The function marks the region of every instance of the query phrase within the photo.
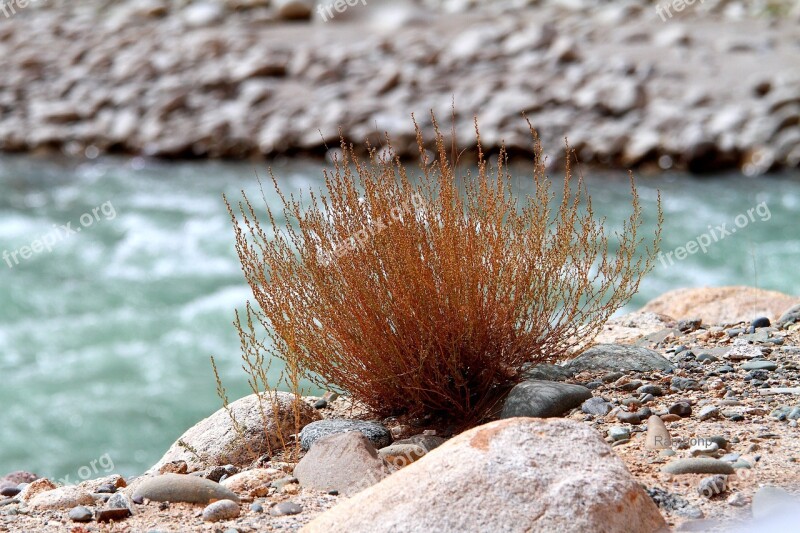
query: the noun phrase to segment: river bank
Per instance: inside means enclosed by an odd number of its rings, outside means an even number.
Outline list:
[[[665,17],[648,3],[632,1],[594,6],[580,2],[546,2],[510,8],[510,2],[483,9],[453,2],[426,5],[386,4],[354,5],[327,22],[309,10],[306,20],[283,21],[278,2],[210,3],[116,2],[97,7],[50,2],[19,11],[0,25],[0,151],[33,152],[56,150],[93,158],[104,152],[121,152],[169,158],[259,158],[301,153],[321,155],[338,143],[339,128],[347,140],[360,145],[366,139],[380,147],[384,131],[392,136],[394,146],[403,156],[416,153],[411,112],[425,129],[431,109],[447,127],[453,101],[456,107],[456,130],[463,143],[474,137],[473,116],[478,116],[484,147],[495,150],[503,140],[513,150],[528,150],[531,140],[521,112],[530,117],[554,163],[566,136],[583,163],[601,166],[704,171],[735,167],[750,175],[800,165],[800,75],[796,68],[800,35],[798,12],[783,4],[754,13],[736,2],[705,2]]]
[[[145,475],[125,479],[106,470],[96,479],[57,484],[21,471],[0,478],[0,531],[96,531],[99,522],[118,521],[125,531],[279,531],[361,531],[354,524],[368,516],[373,530],[390,531],[395,506],[380,504],[387,498],[402,498],[405,527],[447,531],[465,513],[476,511],[486,530],[511,530],[524,525],[503,521],[521,512],[534,530],[546,530],[553,516],[571,516],[575,523],[604,516],[609,531],[653,531],[653,525],[684,531],[771,531],[785,511],[796,510],[800,488],[799,451],[795,438],[800,412],[800,304],[784,309],[788,296],[743,287],[675,291],[652,303],[664,311],[686,310],[681,319],[646,311],[612,319],[601,334],[596,347],[561,366],[542,364],[529,370],[523,394],[512,391],[500,420],[459,435],[421,420],[398,418],[374,420],[346,398],[306,398],[301,409],[301,460],[267,448],[264,433],[275,439],[279,430],[272,417],[265,431],[254,395],[230,404],[243,434],[238,438],[224,409],[190,428]],[[261,404],[278,416],[283,431],[291,431],[291,395],[282,392],[276,403]],[[510,438],[528,424],[538,427],[535,439],[548,439],[548,446],[534,446],[530,432],[523,432],[526,446]],[[489,470],[478,461],[456,459],[475,454],[498,454]],[[490,516],[481,505],[463,506],[473,498],[493,502]],[[520,482],[532,498],[507,498]],[[733,320],[718,325],[703,322],[722,313]],[[559,485],[558,499],[553,499],[542,486]],[[753,304],[769,316],[751,321]],[[577,461],[565,449],[586,448]],[[448,513],[426,513],[426,509],[447,507]],[[533,454],[538,459],[519,464],[525,454]],[[419,490],[421,481],[432,490]]]

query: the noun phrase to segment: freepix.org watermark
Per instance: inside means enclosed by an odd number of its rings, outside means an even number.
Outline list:
[[[106,474],[110,473],[116,468],[110,455],[107,453],[93,460],[87,465],[82,466],[78,469],[77,474],[78,479],[73,483],[69,475],[63,477],[58,480],[60,485],[69,485],[90,479],[93,476],[99,475],[101,471]]]
[[[708,226],[708,231],[687,242],[684,246],[680,246],[666,253],[660,251],[658,257],[664,267],[672,266],[676,261],[681,261],[700,251],[705,254],[711,245],[735,233],[739,229],[743,229],[751,223],[756,221],[756,214],[761,222],[770,220],[771,212],[765,201],[752,208],[748,209],[746,213],[740,213],[734,219],[734,227],[729,228],[727,223],[717,226]]]
[[[62,225],[54,224],[52,230],[33,240],[30,244],[11,251],[5,249],[2,253],[2,259],[10,269],[20,264],[21,260],[27,260],[37,255],[45,252],[49,253],[58,244],[81,232],[83,228],[88,228],[101,220],[113,220],[117,214],[112,202],[108,201],[79,217],[79,226],[73,227],[71,222]]]
[[[342,13],[348,9],[346,8],[361,4],[365,6],[367,5],[366,0],[335,0],[326,4],[320,3],[317,7],[317,12],[324,23],[331,19],[335,18],[335,13]]]
[[[46,0],[0,0],[0,11],[4,14],[6,18],[10,18],[16,14],[18,9],[22,10],[33,4],[40,2],[46,2]]]
[[[662,21],[665,22],[673,17],[672,10],[679,12],[683,11],[687,6],[691,6],[697,1],[701,4],[703,4],[704,0],[671,0],[662,5],[661,3],[656,4],[655,9]]]

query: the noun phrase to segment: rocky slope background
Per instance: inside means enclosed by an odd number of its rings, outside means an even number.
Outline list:
[[[285,392],[261,404],[268,412],[265,428],[257,395],[248,396],[229,405],[240,427],[237,432],[224,408],[188,430],[145,475],[127,480],[115,474],[66,486],[21,470],[0,478],[0,531],[147,531],[211,531],[240,532],[301,530],[306,532],[397,531],[603,531],[610,532],[703,531],[791,532],[800,508],[800,445],[797,436],[800,408],[800,299],[744,287],[675,291],[650,303],[662,312],[642,311],[609,321],[594,347],[561,365],[541,364],[527,369],[526,380],[511,391],[497,420],[459,434],[423,418],[372,420],[346,397],[306,398],[300,408],[299,459],[275,450],[278,432],[293,432],[292,396]],[[706,317],[728,316],[726,323],[705,323]],[[766,309],[767,315],[752,319],[753,309]]]
[[[364,0],[336,3],[284,0],[67,2],[56,0],[31,2],[9,15],[0,15],[0,151],[59,151],[93,157],[108,151],[167,157],[259,157],[301,153],[322,154],[337,143],[340,128],[345,138],[360,145],[367,138],[380,147],[384,132],[390,132],[401,155],[415,153],[412,111],[425,128],[431,109],[444,121],[456,102],[456,130],[463,141],[473,138],[473,115],[479,117],[484,145],[492,149],[504,141],[513,149],[528,150],[531,137],[520,113],[526,113],[540,133],[552,161],[557,161],[566,135],[585,164],[699,171],[739,168],[749,175],[800,165],[800,10],[796,1],[709,1],[682,4],[682,10],[644,0],[593,2],[579,0],[471,2],[466,0],[403,2]]]

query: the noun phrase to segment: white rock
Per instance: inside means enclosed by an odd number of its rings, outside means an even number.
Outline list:
[[[188,430],[176,441],[159,461],[148,471],[155,474],[166,463],[182,460],[186,462],[190,471],[201,469],[207,466],[231,464],[240,467],[248,465],[259,456],[269,451],[279,449],[281,444],[279,434],[283,433],[284,439],[295,432],[295,424],[293,412],[294,395],[284,392],[277,392],[275,396],[262,394],[259,398],[253,394],[232,403],[228,406],[236,420],[242,435],[235,429],[228,411],[221,409]],[[301,401],[298,406],[301,427],[312,421],[319,419],[320,415],[310,406]],[[273,410],[273,398],[277,405],[277,414]]]

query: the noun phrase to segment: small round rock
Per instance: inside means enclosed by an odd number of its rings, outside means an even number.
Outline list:
[[[301,513],[303,509],[302,505],[289,501],[284,501],[286,502],[281,502],[272,507],[270,511],[270,515],[274,516],[278,516],[295,515]]]
[[[236,502],[229,500],[220,500],[208,505],[202,512],[202,517],[204,521],[213,522],[232,519],[238,517],[240,512],[240,507]]]
[[[70,510],[68,515],[70,519],[75,522],[90,522],[92,519],[92,512],[84,506],[76,506]]]

